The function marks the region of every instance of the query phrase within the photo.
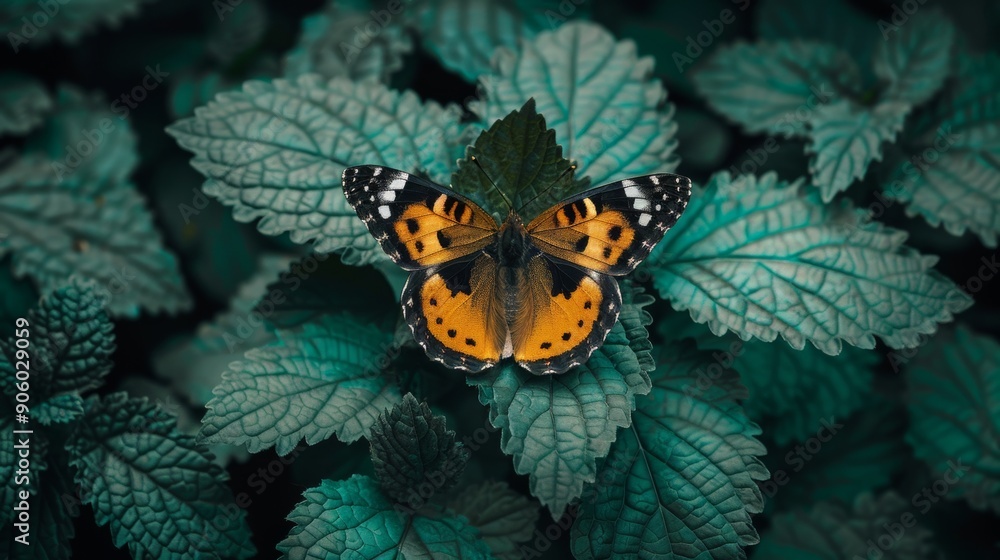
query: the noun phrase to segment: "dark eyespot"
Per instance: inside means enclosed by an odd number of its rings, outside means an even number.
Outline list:
[[[416,219],[411,218],[406,220],[406,223],[409,233],[416,233],[419,229],[419,224]]]
[[[437,319],[436,317],[435,323],[439,325],[443,323],[443,318],[439,317]]]
[[[551,343],[549,342],[542,342],[540,346],[541,349],[548,349],[551,347]]]
[[[470,338],[466,338],[465,341],[466,345],[473,346],[473,347],[476,346],[476,342],[475,340]]]
[[[616,241],[621,238],[622,230],[621,226],[615,226],[611,227],[608,231],[608,235],[611,240]]]
[[[562,340],[567,341],[570,339],[571,335],[569,332],[565,332],[562,336]]]
[[[584,326],[584,322],[583,320],[579,320],[577,324],[579,325],[577,326],[582,328]]]
[[[432,298],[429,300],[429,304],[432,306],[437,306],[438,301],[434,298]]]
[[[586,301],[584,305],[584,309],[591,309],[592,305],[592,302],[588,300],[589,301]]]
[[[586,248],[589,242],[590,237],[585,235],[578,240],[575,245],[575,250],[578,252],[583,252]]]
[[[603,254],[604,258],[610,258],[612,251],[612,250],[610,246],[606,246],[603,251]]]
[[[423,243],[419,240],[415,242],[415,247],[418,252],[422,252],[424,247]]]
[[[448,248],[452,242],[451,238],[446,235],[441,231],[437,231],[437,238],[441,247],[444,248]]]
[[[448,336],[452,338],[453,338],[457,335],[457,331],[453,329],[449,329],[447,332]]]

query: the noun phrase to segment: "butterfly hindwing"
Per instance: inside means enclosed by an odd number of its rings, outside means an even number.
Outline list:
[[[621,297],[617,280],[610,276],[576,266],[538,253],[522,271],[515,292],[518,303],[511,330],[513,358],[523,367],[536,374],[560,373],[587,360],[592,352],[600,346],[616,321],[621,308]]]
[[[686,206],[691,193],[691,181],[685,177],[671,174],[656,174],[623,180],[590,190],[561,202],[532,220],[527,227],[532,240],[541,251],[578,266],[599,272],[619,276],[633,271],[659,241],[667,230],[674,225]]]
[[[503,301],[498,292],[496,262],[488,255],[482,253],[477,256],[411,273],[402,292],[403,314],[417,341],[429,356],[449,367],[478,372],[496,363],[501,357],[507,334]]]
[[[497,229],[496,221],[474,203],[465,198],[426,180],[405,172],[380,166],[365,165],[346,168],[343,175],[344,190],[347,199],[387,255],[405,270],[414,270],[448,262],[473,254],[490,243]]]

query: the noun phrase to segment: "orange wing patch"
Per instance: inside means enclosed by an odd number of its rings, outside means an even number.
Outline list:
[[[598,211],[597,206],[591,198],[584,198],[571,203],[556,207],[541,215],[528,226],[533,241],[545,252],[572,263],[594,270],[607,273],[615,266],[627,259],[626,253],[636,239],[636,231],[624,214],[613,210]]]
[[[440,268],[414,272],[408,280],[402,295],[404,317],[410,325],[415,337],[431,358],[436,359],[451,367],[473,371],[480,371],[494,364],[500,359],[507,333],[502,299],[498,298],[497,283],[497,269],[495,261],[486,254],[472,260],[451,264]]]
[[[468,255],[487,246],[496,230],[495,220],[481,210],[450,195],[440,194],[430,203],[414,203],[408,206],[394,219],[393,228],[400,244],[409,258],[424,267],[451,261]]]
[[[585,361],[600,344],[616,321],[621,305],[620,293],[616,280],[610,276],[582,270],[572,266],[557,263],[544,256],[538,256],[531,261],[522,273],[518,289],[519,299],[511,332],[514,359],[522,366],[536,374],[560,372]]]

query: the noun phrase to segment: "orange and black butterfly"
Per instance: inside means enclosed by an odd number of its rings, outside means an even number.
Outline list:
[[[691,181],[686,177],[665,173],[625,179],[572,196],[537,216],[525,225],[513,207],[502,224],[469,199],[443,187],[402,171],[371,164],[347,168],[342,176],[346,197],[389,258],[411,273],[400,296],[404,317],[429,357],[454,368],[479,372],[512,355],[518,364],[536,374],[561,373],[585,361],[601,345],[617,319],[622,303],[616,276],[626,275],[636,268],[684,211],[691,193]]]

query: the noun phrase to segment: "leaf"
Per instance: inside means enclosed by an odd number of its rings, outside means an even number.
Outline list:
[[[30,426],[23,425],[15,422],[12,399],[2,398],[0,404],[0,408],[3,412],[0,416],[0,522],[6,528],[11,527],[16,518],[14,507],[20,500],[18,496],[20,491],[27,490],[34,494],[38,491],[37,478],[45,467],[44,455],[36,453],[32,458],[31,468],[32,472],[27,481],[21,481],[15,474],[17,469],[18,453],[19,438],[33,439],[30,434],[15,434],[14,430],[31,429]],[[6,359],[0,355],[0,365]]]
[[[655,298],[651,295],[646,293],[643,287],[629,280],[623,280],[621,286],[623,305],[618,319],[625,331],[630,347],[635,353],[642,371],[647,373],[655,369],[655,364],[652,354],[653,346],[649,338],[647,327],[653,323],[653,318],[645,308],[654,302]]]
[[[931,269],[937,258],[922,255],[904,245],[905,233],[865,221],[845,203],[836,207],[822,205],[817,192],[800,193],[800,183],[788,185],[769,172],[760,178],[744,176],[732,181],[727,172],[714,175],[706,189],[696,191],[677,227],[670,229],[645,263],[662,298],[670,299],[675,309],[689,310],[694,321],[707,324],[717,336],[731,330],[745,340],[755,337],[771,342],[780,334],[793,348],[802,349],[807,340],[827,354],[838,354],[842,341],[863,348],[873,348],[876,334],[894,349],[919,345],[919,335],[933,332],[937,325],[970,306],[970,300],[949,280]]]
[[[917,114],[913,125],[908,127],[902,142],[905,158],[900,160],[885,185],[887,195],[906,204],[906,213],[911,216],[921,215],[933,226],[942,225],[951,235],[960,235],[969,230],[976,234],[986,246],[995,247],[1000,226],[1000,182],[996,158],[1000,150],[1000,96],[996,76],[1000,69],[1000,58],[992,54],[978,57],[960,56],[956,63],[957,69],[955,77],[938,102]]]
[[[835,1],[816,3],[803,3],[796,0],[761,0],[755,13],[757,34],[761,39],[769,41],[785,39],[801,39],[827,43],[837,45],[849,53],[852,60],[865,61],[872,58],[878,36],[878,30],[870,15],[854,7],[850,1]],[[858,30],[858,32],[844,33],[846,29]]]
[[[180,120],[166,129],[182,146],[195,154],[192,165],[210,179],[205,186],[205,193],[234,208],[236,221],[247,222],[260,218],[258,229],[269,236],[290,232],[292,241],[303,244],[315,239],[315,252],[343,251],[345,263],[363,265],[387,259],[345,198],[340,180],[345,167],[364,164],[379,164],[412,172],[423,170],[434,180],[447,183],[452,167],[445,131],[459,120],[457,107],[444,108],[433,102],[422,103],[413,92],[398,93],[378,84],[335,79],[325,82],[313,74],[291,80],[276,80],[272,83],[246,82],[241,91],[222,93],[191,118]]]
[[[556,133],[556,140],[562,147],[564,157],[576,162],[578,176],[587,177],[596,185],[644,174],[673,171],[680,162],[675,155],[673,106],[665,102],[666,93],[659,81],[652,78],[653,60],[636,56],[634,42],[617,41],[604,29],[594,24],[571,21],[552,31],[541,32],[534,40],[523,43],[519,52],[500,50],[494,60],[494,73],[481,79],[483,99],[470,103],[470,109],[478,116],[484,127],[518,109],[530,98],[534,98],[539,111]]]
[[[902,516],[914,517],[907,502],[897,494],[889,491],[876,498],[867,493],[855,498],[852,509],[830,502],[817,503],[813,508],[776,516],[770,530],[762,538],[754,556],[776,560],[812,560],[870,558],[890,558],[894,560],[916,560],[935,557],[931,554],[930,531],[914,521],[904,528],[900,523]],[[898,537],[888,531],[889,524],[900,525]],[[881,538],[882,543],[891,542],[888,550],[875,543]]]
[[[43,84],[31,77],[14,71],[5,71],[0,76],[0,134],[24,134],[39,125],[48,112],[52,110],[54,102]]]
[[[441,62],[444,67],[457,73],[470,82],[489,72],[491,59],[496,49],[500,47],[515,49],[524,40],[532,39],[541,29],[553,27],[565,19],[559,13],[559,2],[551,0],[532,2],[520,0],[434,0],[429,2],[422,2],[413,6],[418,12],[415,23],[424,48]],[[404,11],[410,7],[404,5]]]
[[[14,278],[9,259],[0,261],[0,341],[14,334],[16,318],[26,317],[28,312],[40,298],[30,280]],[[2,239],[0,239],[0,245],[2,245]]]
[[[125,17],[134,17],[145,0],[94,0],[83,2],[58,2],[45,8],[33,0],[15,0],[3,3],[0,7],[0,31],[8,40],[14,52],[18,53],[25,48],[37,48],[55,38],[71,45],[76,44],[85,35],[92,33],[96,28],[106,25],[112,28],[117,28]],[[33,25],[24,22],[26,16]],[[45,22],[39,25],[40,20]]]
[[[75,420],[84,413],[83,399],[79,394],[73,392],[69,393],[62,393],[54,396],[37,405],[32,414],[33,418],[43,425],[67,423]]]
[[[841,97],[860,82],[859,68],[847,53],[830,44],[797,40],[751,43],[739,42],[718,48],[708,61],[693,74],[692,79],[698,91],[721,116],[741,126],[749,134],[765,133],[787,137],[802,136],[807,132],[806,126],[817,108]]]
[[[269,16],[267,9],[262,0],[241,0],[239,4],[232,5],[234,7],[238,5],[240,9],[235,9],[225,13],[225,17],[216,10],[219,17],[214,21],[206,39],[204,50],[216,60],[224,65],[229,65],[236,61],[242,55],[246,54],[256,46],[260,44],[268,28]]]
[[[237,507],[227,486],[225,471],[213,463],[211,455],[197,446],[193,437],[178,432],[174,418],[141,399],[129,399],[125,393],[115,393],[104,398],[92,397],[87,400],[85,417],[66,445],[77,484],[89,490],[81,498],[93,507],[97,525],[110,525],[114,544],[119,547],[127,544],[133,557],[182,558],[198,553],[211,558],[222,557],[248,558],[255,553],[245,519],[245,511]]]
[[[265,346],[249,350],[241,361],[233,362],[213,392],[215,396],[208,404],[200,436],[207,443],[245,444],[252,453],[274,446],[279,455],[286,455],[303,439],[310,445],[335,435],[343,442],[352,442],[366,435],[380,413],[401,400],[395,382],[378,365],[389,347],[390,335],[349,315],[329,315],[296,331],[276,331],[277,340]]]
[[[580,496],[585,482],[593,482],[596,471],[596,460],[607,455],[619,427],[629,427],[636,396],[649,392],[649,377],[642,369],[621,323],[616,323],[602,347],[595,351],[586,363],[559,375],[535,376],[514,365],[501,366],[484,375],[467,377],[468,384],[478,387],[480,402],[489,405],[491,425],[502,429],[501,449],[508,455],[513,455],[515,471],[519,474],[530,474],[529,487],[532,494],[558,518],[570,502]]]
[[[883,32],[883,41],[876,43],[872,60],[874,73],[885,85],[880,98],[889,101],[899,101],[915,107],[930,99],[943,85],[951,70],[951,60],[956,31],[948,18],[938,8],[916,12],[904,25],[897,28],[886,28]]]
[[[750,397],[744,404],[748,417],[765,426],[765,433],[781,447],[794,442],[803,442],[814,436],[822,420],[843,419],[864,405],[865,397],[871,393],[874,371],[880,360],[877,352],[844,346],[840,355],[830,356],[810,346],[797,350],[788,345],[757,340],[740,341],[735,335],[717,336],[704,326],[692,323],[680,313],[673,313],[669,319],[660,323],[660,333],[666,340],[679,340],[685,337],[693,337],[699,350],[712,350],[713,363],[699,371],[702,383],[709,382],[716,371],[729,367],[739,373],[742,383],[747,387]]]
[[[898,405],[881,398],[868,398],[861,401],[862,407],[851,416],[828,417],[816,415],[819,420],[813,428],[813,432],[805,445],[798,444],[770,450],[766,463],[772,478],[761,485],[765,494],[780,512],[831,500],[849,504],[860,494],[886,486],[901,469],[908,458],[908,451],[902,437],[905,430],[905,415]]]
[[[489,547],[494,557],[500,560],[521,560],[523,557],[518,545],[527,541],[532,537],[539,515],[539,507],[535,502],[511,489],[505,482],[492,481],[467,488],[449,502],[449,509],[465,517],[471,525],[477,528],[480,537]]]
[[[947,495],[950,499],[963,498],[976,509],[990,508],[1000,513],[1000,386],[1000,345],[994,339],[962,326],[942,332],[930,340],[905,366],[909,390],[910,427],[906,438],[918,457],[924,461],[936,475],[947,476],[946,481],[952,485]]]
[[[820,106],[810,121],[810,141],[806,146],[806,153],[811,154],[810,167],[813,183],[819,187],[824,202],[830,202],[836,194],[846,189],[857,179],[863,178],[870,164],[882,159],[882,143],[895,141],[896,136],[903,127],[905,117],[909,110],[909,105],[899,102],[883,102],[870,109],[860,107],[847,100],[842,100]]]
[[[318,73],[324,78],[344,77],[359,81],[369,77],[388,83],[391,76],[404,67],[404,57],[413,50],[412,40],[400,18],[406,15],[393,14],[387,7],[376,11],[378,19],[372,18],[367,2],[364,9],[347,6],[340,2],[328,2],[324,11],[303,18],[301,32],[296,46],[284,58],[284,74],[287,79],[309,73]],[[411,7],[403,5],[400,10],[406,10]]]
[[[455,440],[455,431],[447,429],[445,417],[433,415],[427,403],[418,401],[411,393],[407,393],[400,402],[378,417],[370,429],[371,458],[376,476],[384,492],[398,503],[409,502],[412,508],[414,501],[411,497],[415,490],[420,490],[419,497],[424,500],[423,485],[429,483],[434,494],[443,493],[452,488],[461,476],[469,457],[469,450]]]
[[[116,106],[115,102],[109,103],[100,93],[88,93],[74,86],[62,85],[56,93],[56,106],[43,125],[28,136],[25,147],[26,154],[38,154],[51,161],[51,174],[55,182],[61,186],[74,185],[76,189],[89,194],[102,193],[113,187],[125,184],[138,165],[139,159],[136,135],[126,119],[108,109]]]
[[[622,430],[598,472],[597,483],[587,489],[571,533],[571,545],[575,558],[745,558],[740,547],[757,543],[757,535],[749,516],[763,510],[763,499],[755,481],[768,478],[768,472],[757,458],[766,450],[754,437],[761,432],[736,403],[746,392],[729,369],[704,391],[695,391],[698,369],[711,359],[707,353],[693,352],[675,344],[662,347],[657,360],[661,364],[652,375],[652,392],[638,399],[632,427]]]
[[[705,111],[688,108],[682,108],[677,111],[676,118],[678,125],[677,138],[679,143],[678,154],[685,163],[700,169],[715,169],[720,167],[728,156],[730,148],[733,142],[733,136],[730,130],[721,120]]]
[[[452,178],[452,186],[455,190],[481,202],[486,211],[503,217],[509,209],[507,202],[499,191],[503,191],[513,207],[525,221],[529,221],[559,201],[585,189],[589,183],[585,180],[575,180],[571,162],[562,157],[562,150],[555,140],[555,131],[547,128],[545,118],[536,112],[534,100],[530,98],[522,107],[497,121],[477,138],[474,145],[469,147],[465,158],[458,161],[458,168]]]
[[[10,560],[69,560],[73,551],[70,540],[75,536],[73,521],[74,513],[68,510],[67,501],[75,499],[77,489],[72,487],[72,475],[66,465],[55,462],[47,465],[44,471],[40,473],[41,481],[38,485],[38,491],[30,500],[31,525],[29,545],[25,546],[11,542],[9,546]]]
[[[136,316],[140,309],[152,312],[181,310],[191,305],[174,256],[164,248],[143,200],[131,185],[124,184],[96,195],[97,186],[60,184],[55,178],[48,162],[36,155],[16,159],[0,171],[0,255],[11,252],[15,277],[32,276],[44,294],[60,288],[72,273],[93,281],[98,285],[97,297],[103,301],[108,313],[117,316]]]
[[[295,524],[287,538],[278,544],[277,549],[284,554],[283,558],[377,558],[401,555],[405,559],[489,558],[489,550],[473,528],[460,518],[444,516],[433,519],[419,516],[409,517],[397,513],[378,487],[378,483],[369,477],[355,475],[346,480],[337,482],[325,480],[318,486],[304,492],[304,500],[295,507],[287,519]]]

